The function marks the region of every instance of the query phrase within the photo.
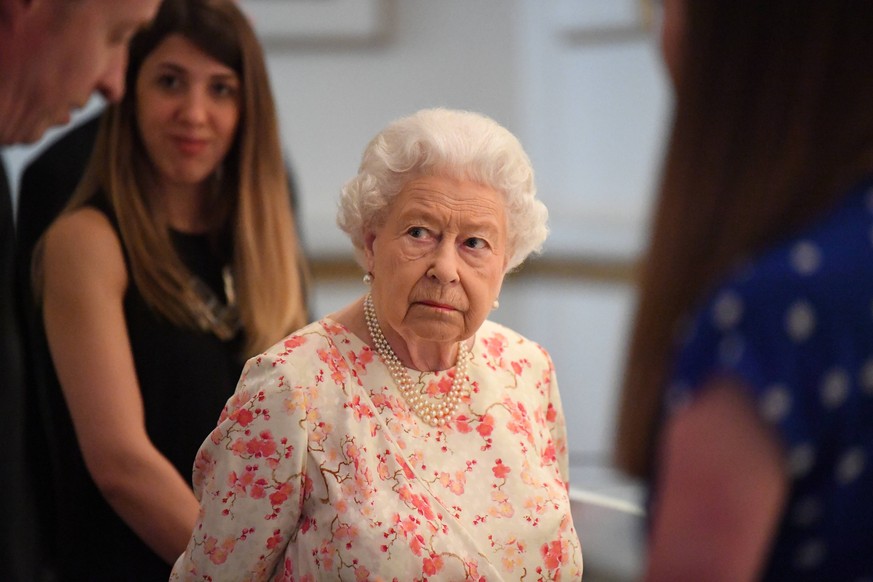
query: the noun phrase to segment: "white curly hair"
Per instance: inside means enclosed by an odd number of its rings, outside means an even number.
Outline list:
[[[342,191],[337,218],[338,226],[349,235],[354,246],[357,260],[363,266],[363,247],[366,234],[378,228],[394,198],[408,181],[424,175],[431,175],[472,181],[491,188],[502,194],[507,218],[507,272],[520,265],[531,253],[540,252],[548,233],[548,212],[544,204],[537,199],[532,166],[528,157],[516,137],[489,117],[474,112],[436,108],[422,110],[391,123],[370,141],[363,154],[357,175],[345,184]]]

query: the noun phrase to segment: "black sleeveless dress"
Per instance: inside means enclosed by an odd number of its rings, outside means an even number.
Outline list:
[[[244,364],[240,355],[241,337],[225,342],[212,334],[173,326],[147,306],[131,276],[124,300],[124,311],[143,401],[147,431],[154,445],[172,463],[189,485],[196,452],[215,425],[225,402],[233,392]],[[155,581],[168,579],[171,567],[148,548],[111,508],[101,495],[86,469],[54,369],[47,369],[38,387],[41,396],[48,441],[47,463],[51,470],[51,482],[43,491],[51,490],[52,515],[54,542],[47,550],[60,581]],[[213,289],[219,298],[225,300],[221,270],[226,261],[205,236],[172,232],[173,243],[187,267]],[[118,232],[117,225],[104,204],[98,202],[93,205],[109,217]],[[43,329],[41,345],[45,352],[44,362],[50,362]]]

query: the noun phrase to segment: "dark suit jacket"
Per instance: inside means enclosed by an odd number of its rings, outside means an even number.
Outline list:
[[[3,490],[0,496],[0,569],[5,580],[26,581],[41,579],[36,573],[38,553],[41,549],[36,539],[35,504],[28,469],[26,448],[27,442],[25,418],[26,398],[22,341],[19,316],[21,312],[15,293],[16,285],[14,274],[15,234],[10,193],[4,165],[0,157],[0,400],[3,414],[0,420],[0,482]]]
[[[68,132],[27,166],[20,180],[17,212],[18,272],[22,282],[29,282],[30,262],[34,245],[65,206],[82,177],[93,148],[99,125],[99,115]]]
[[[99,124],[99,115],[72,129],[45,150],[25,170],[20,181],[18,198],[14,292],[20,319],[29,386],[18,417],[23,425],[22,433],[26,441],[24,470],[29,481],[28,492],[40,501],[28,514],[28,521],[39,546],[38,572],[21,580],[54,579],[51,557],[54,553],[53,514],[47,440],[42,410],[46,404],[38,388],[46,362],[37,361],[32,346],[34,327],[41,324],[36,315],[30,282],[30,266],[34,245],[67,203],[83,174],[91,153]]]

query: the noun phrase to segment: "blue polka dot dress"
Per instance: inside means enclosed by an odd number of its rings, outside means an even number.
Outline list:
[[[838,207],[813,227],[752,261],[717,290],[683,333],[667,405],[672,410],[695,398],[695,390],[715,374],[727,374],[742,380],[749,388],[762,418],[773,426],[781,437],[791,479],[789,497],[765,571],[764,580],[873,582],[873,178],[855,189]]]

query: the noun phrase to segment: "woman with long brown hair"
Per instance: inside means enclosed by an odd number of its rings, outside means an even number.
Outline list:
[[[279,142],[277,119],[262,50],[247,19],[232,0],[165,0],[152,24],[131,41],[126,98],[106,110],[89,168],[70,205],[46,233],[35,256],[34,273],[50,360],[44,390],[53,485],[58,577],[63,580],[154,580],[169,577],[169,563],[182,553],[197,516],[197,504],[188,479],[196,451],[235,387],[244,361],[306,322],[301,262]]]
[[[643,268],[638,309],[630,346],[618,428],[617,461],[622,468],[653,483],[648,580],[861,580],[873,576],[873,458],[873,261],[871,197],[873,190],[873,2],[829,1],[672,0],[665,2],[664,53],[677,91],[673,126],[648,253]]]

